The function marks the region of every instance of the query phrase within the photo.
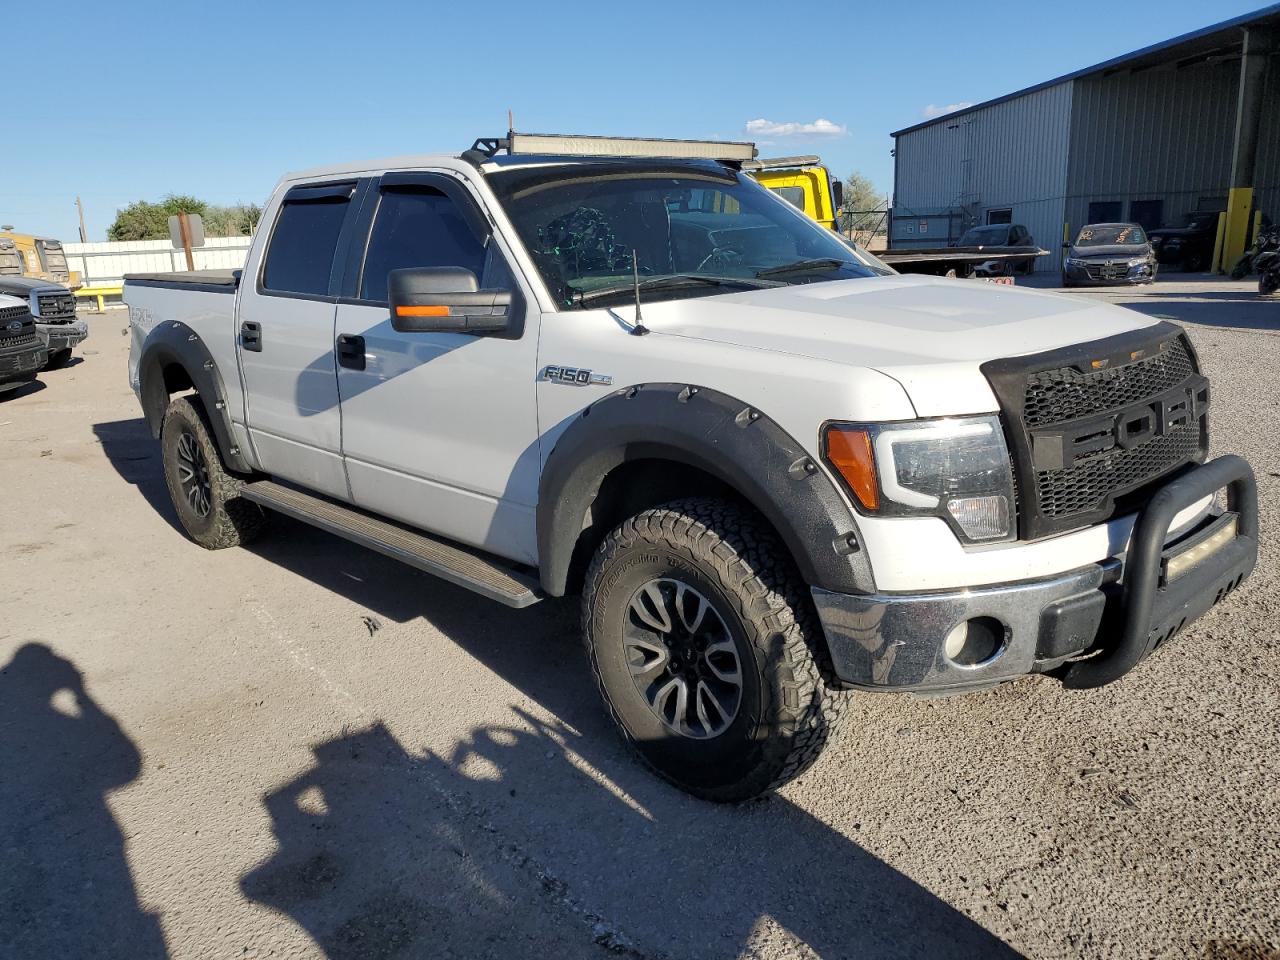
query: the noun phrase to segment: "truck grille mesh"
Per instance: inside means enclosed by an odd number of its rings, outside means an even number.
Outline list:
[[[1084,373],[1070,367],[1033,374],[1027,380],[1024,404],[1024,421],[1029,428],[1045,426],[1128,406],[1156,396],[1186,381],[1194,372],[1194,365],[1183,338],[1179,337],[1157,355],[1119,367]]]
[[[73,319],[76,312],[76,304],[74,296],[70,294],[40,294],[38,300],[41,320]]]
[[[1154,438],[1138,447],[1127,450],[1117,447],[1113,451],[1059,471],[1042,471],[1035,474],[1040,509],[1047,517],[1066,517],[1095,510],[1115,491],[1133,489],[1165,472],[1172,467],[1194,458],[1200,450],[1201,434],[1199,422],[1193,423],[1169,435]]]
[[[1155,328],[1048,353],[987,363],[982,368],[998,397],[1004,416],[1019,489],[1019,534],[1028,540],[1107,520],[1117,511],[1117,500],[1140,495],[1143,488],[1185,465],[1202,459],[1207,450],[1206,412],[1209,396],[1185,334],[1169,323]]]

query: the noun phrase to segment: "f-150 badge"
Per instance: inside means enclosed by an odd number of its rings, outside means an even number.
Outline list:
[[[612,385],[612,376],[595,373],[588,369],[584,369],[553,365],[549,365],[543,369],[541,379],[548,381],[576,386],[599,385]]]

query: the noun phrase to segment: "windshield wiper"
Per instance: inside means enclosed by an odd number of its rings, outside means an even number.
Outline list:
[[[643,279],[639,284],[640,290],[653,289],[673,289],[696,285],[704,285],[730,287],[742,287],[755,289],[782,285],[780,283],[766,281],[759,277],[720,277],[691,274],[676,274]],[[596,300],[630,293],[637,288],[634,283],[619,283],[576,294],[575,303],[586,304]]]
[[[755,274],[755,278],[769,278],[793,273],[829,271],[847,265],[848,261],[832,258],[818,258],[816,259],[808,259],[761,270]]]

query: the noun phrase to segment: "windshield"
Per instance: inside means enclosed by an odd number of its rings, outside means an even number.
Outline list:
[[[22,259],[16,248],[11,245],[0,247],[0,275],[19,275],[22,271]]]
[[[1009,225],[989,225],[970,229],[960,239],[958,246],[975,246],[1008,245]]]
[[[1083,227],[1074,244],[1079,247],[1113,245],[1142,245],[1147,243],[1147,238],[1142,228],[1135,224],[1102,224]]]
[[[797,212],[791,205],[736,171],[712,166],[599,161],[584,164],[516,167],[491,174],[488,178],[549,289],[564,308],[590,307],[633,297],[633,253],[644,300],[706,295],[741,289],[870,276],[877,274],[834,234]]]

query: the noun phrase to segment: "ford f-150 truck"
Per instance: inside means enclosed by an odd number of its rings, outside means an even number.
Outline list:
[[[38,334],[29,309],[24,301],[11,296],[0,294],[0,398],[36,378],[38,371],[45,366],[47,359],[47,350]]]
[[[72,292],[65,287],[38,278],[19,276],[0,276],[0,293],[26,300],[35,322],[36,330],[46,349],[48,358],[44,369],[58,369],[70,360],[73,348],[88,337],[87,324],[76,317],[76,301]]]
[[[587,655],[609,712],[624,737],[658,773],[698,796],[727,802],[752,796],[792,778],[812,761],[840,719],[850,690],[965,693],[1033,674],[1082,690],[1118,680],[1239,585],[1256,563],[1257,493],[1248,463],[1229,455],[1207,462],[1210,387],[1182,328],[1116,307],[1050,293],[874,272],[840,240],[743,173],[752,145],[507,134],[460,153],[338,165],[285,176],[272,195],[242,271],[129,275],[125,284],[132,340],[128,376],[161,448],[164,475],[183,528],[210,550],[246,542],[273,511],[293,516],[514,607],[579,594]]]

